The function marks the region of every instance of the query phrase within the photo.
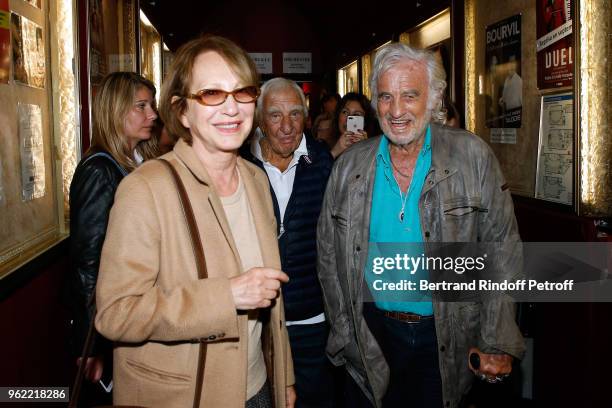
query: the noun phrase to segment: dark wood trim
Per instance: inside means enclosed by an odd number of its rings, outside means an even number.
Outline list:
[[[460,123],[461,127],[465,127],[465,7],[464,0],[451,0],[451,59],[452,57],[451,72],[448,74],[451,79],[452,87],[449,91],[451,99],[460,114]]]
[[[134,22],[135,28],[134,26],[135,40],[135,52],[136,66],[135,68],[136,72],[141,74],[141,43],[140,20],[140,0],[134,0]]]
[[[78,50],[77,61],[79,81],[80,110],[81,134],[81,152],[85,152],[90,147],[91,121],[91,113],[90,109],[91,101],[91,92],[89,61],[89,35],[88,0],[77,2],[77,34]]]
[[[68,237],[55,245],[5,277],[0,280],[0,302],[4,301],[19,289],[31,282],[34,278],[48,269],[50,265],[67,256],[69,250]]]

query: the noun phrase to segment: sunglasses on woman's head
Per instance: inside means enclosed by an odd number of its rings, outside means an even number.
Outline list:
[[[204,89],[199,91],[194,94],[189,94],[186,98],[195,100],[200,104],[206,106],[215,106],[223,104],[229,95],[231,94],[236,102],[241,103],[250,103],[255,102],[260,94],[259,88],[255,86],[248,86],[243,88],[232,90],[234,91],[226,91],[218,89]]]

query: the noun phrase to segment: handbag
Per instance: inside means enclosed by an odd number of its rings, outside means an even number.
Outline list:
[[[198,274],[198,279],[206,279],[208,276],[203,248],[191,204],[184,185],[173,165],[165,159],[156,159],[167,168],[171,175],[179,196],[179,199],[188,229],[193,250]],[[91,321],[85,343],[83,349],[81,363],[77,371],[70,398],[68,408],[76,408],[78,401],[83,380],[85,373],[85,364],[83,364],[91,354],[93,344],[95,313],[97,312],[94,307],[94,316]],[[201,398],[207,347],[206,343],[200,342],[199,346],[197,370],[193,408],[199,408]]]

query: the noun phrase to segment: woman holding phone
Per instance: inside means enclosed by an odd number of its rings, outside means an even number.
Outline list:
[[[334,118],[333,127],[337,140],[331,151],[332,156],[336,158],[350,146],[368,137],[368,130],[373,134],[372,127],[375,123],[370,102],[367,97],[359,93],[349,92],[343,96],[337,107]]]

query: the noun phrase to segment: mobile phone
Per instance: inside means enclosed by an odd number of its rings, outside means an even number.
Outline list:
[[[347,130],[352,132],[356,132],[359,130],[363,130],[364,128],[364,117],[362,116],[348,116],[347,119]]]

